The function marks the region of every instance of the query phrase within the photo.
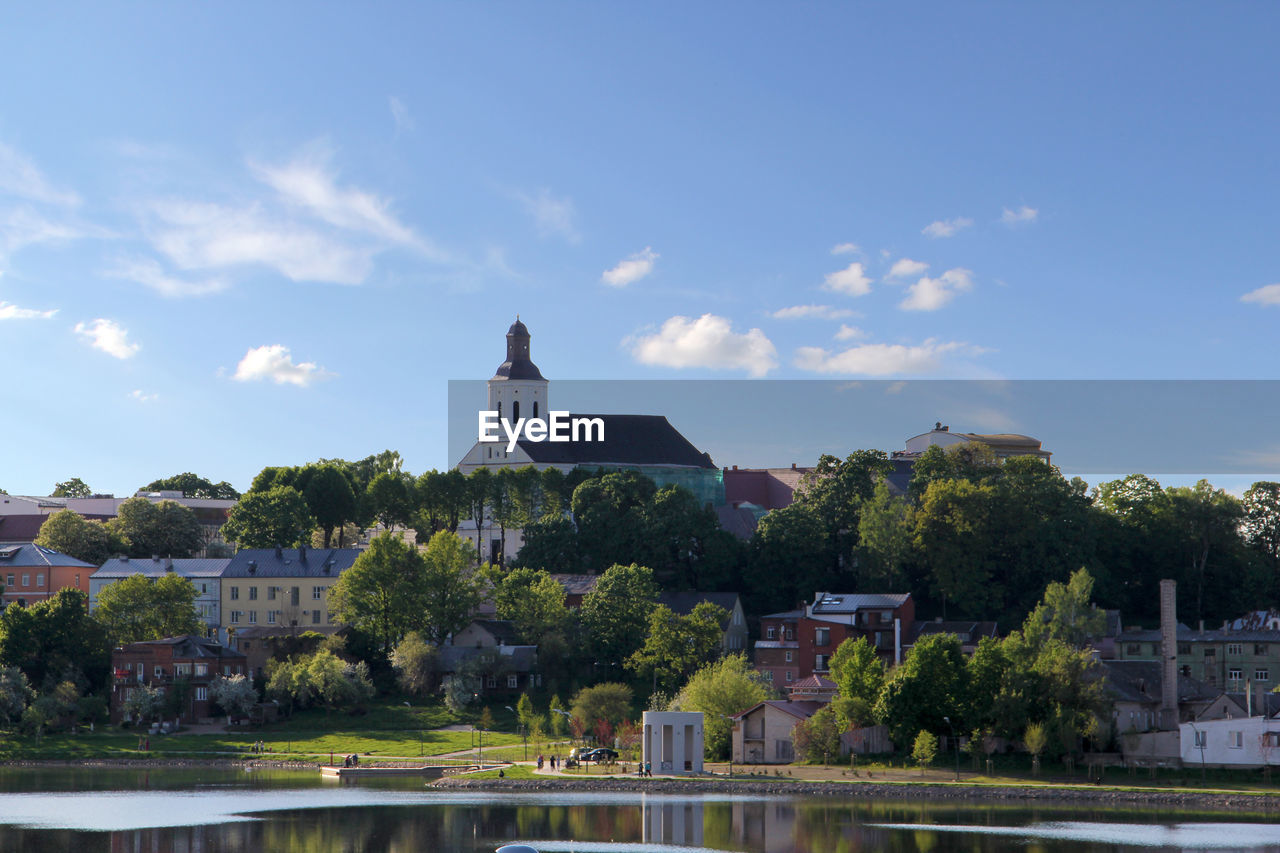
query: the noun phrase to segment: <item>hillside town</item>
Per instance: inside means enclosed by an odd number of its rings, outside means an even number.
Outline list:
[[[1269,767],[1280,742],[1280,614],[1272,606],[1280,581],[1280,483],[1258,482],[1240,499],[1208,485],[1166,489],[1140,473],[1087,490],[1061,476],[1040,440],[1025,435],[961,432],[939,422],[892,452],[856,449],[785,468],[719,467],[661,414],[601,414],[602,441],[475,443],[453,470],[412,476],[395,453],[263,469],[245,494],[190,473],[151,483],[129,498],[97,495],[75,478],[45,496],[0,495],[0,725],[38,734],[102,723],[172,731],[221,719],[267,726],[307,705],[345,711],[401,696],[441,704],[463,719],[518,705],[518,727],[541,738],[570,734],[609,747],[636,748],[665,714],[699,713],[697,745],[677,745],[697,760],[659,762],[665,773],[701,770],[702,758],[765,766],[897,753],[985,756],[1019,752],[1094,766]],[[550,413],[551,385],[531,359],[531,332],[517,319],[506,333],[506,356],[487,385],[487,409],[519,418]]]

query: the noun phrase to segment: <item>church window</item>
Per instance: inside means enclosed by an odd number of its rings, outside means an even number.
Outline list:
[[[536,418],[539,416],[539,409],[538,402],[535,400],[533,404],[533,417]]]
[[[520,411],[519,400],[513,401],[512,412],[512,421],[517,423],[520,419]]]

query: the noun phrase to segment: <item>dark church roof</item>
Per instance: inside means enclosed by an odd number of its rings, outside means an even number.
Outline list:
[[[494,379],[518,380],[545,380],[537,367],[530,359],[530,335],[526,326],[517,318],[507,331],[507,348],[506,359],[497,369]]]
[[[676,466],[699,468],[717,468],[709,455],[699,451],[661,415],[573,414],[571,418],[600,418],[604,424],[604,441],[558,442],[519,440],[519,447],[536,463],[587,465]]]

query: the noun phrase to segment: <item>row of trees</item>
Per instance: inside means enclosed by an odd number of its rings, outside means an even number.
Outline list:
[[[69,508],[52,514],[41,526],[36,543],[98,566],[114,555],[145,557],[156,555],[187,557],[203,548],[205,543],[204,531],[193,511],[172,500],[155,502],[138,497],[125,500],[120,505],[116,517],[105,522],[87,519]]]

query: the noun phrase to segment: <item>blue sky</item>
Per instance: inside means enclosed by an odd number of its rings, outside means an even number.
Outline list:
[[[517,311],[532,329],[534,360],[554,379],[1275,378],[1280,305],[1277,8],[1273,4],[1117,4],[73,4],[7,11],[0,39],[0,257],[0,336],[6,408],[0,488],[36,495],[71,475],[118,494],[185,469],[244,487],[260,467],[399,448],[414,472],[447,464],[447,379],[486,379],[502,357],[503,333]],[[723,464],[785,464],[765,453]]]

